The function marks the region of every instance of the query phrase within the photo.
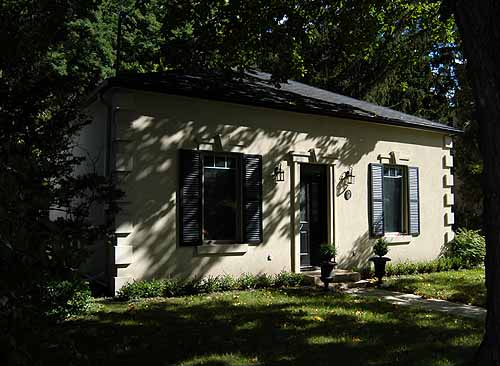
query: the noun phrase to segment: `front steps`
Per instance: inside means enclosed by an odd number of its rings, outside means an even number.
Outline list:
[[[332,284],[339,283],[355,283],[361,280],[361,276],[360,273],[348,270],[336,269],[333,274],[333,279],[331,282]],[[320,279],[321,274],[321,270],[313,270],[309,271],[303,271],[301,272],[305,277],[308,284],[312,286],[317,286],[324,287],[324,283]]]

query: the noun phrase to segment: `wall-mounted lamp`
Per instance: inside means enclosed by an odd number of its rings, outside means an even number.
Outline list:
[[[353,171],[352,166],[351,166],[348,171],[345,172],[344,180],[345,179],[348,185],[353,184],[354,184],[355,180],[355,176],[353,175]]]
[[[281,167],[281,163],[276,167],[274,168],[273,175],[276,182],[282,182],[285,180],[284,177],[285,174],[282,168]]]

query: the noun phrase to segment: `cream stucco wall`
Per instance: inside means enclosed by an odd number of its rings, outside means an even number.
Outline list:
[[[116,156],[115,172],[121,187],[126,193],[123,212],[117,217],[118,246],[123,246],[115,276],[124,280],[171,276],[181,277],[264,272],[273,273],[283,270],[298,270],[293,265],[294,250],[291,218],[297,213],[292,211],[291,196],[293,172],[294,164],[289,161],[291,151],[308,152],[312,148],[319,161],[333,163],[334,221],[333,236],[338,249],[341,266],[347,268],[366,264],[374,239],[369,238],[368,181],[368,163],[382,162],[393,151],[406,160],[399,162],[420,168],[420,202],[421,234],[408,243],[391,246],[389,255],[394,261],[431,259],[437,256],[443,243],[453,237],[451,226],[445,224],[446,217],[451,215],[451,206],[446,206],[445,194],[449,204],[451,188],[445,186],[445,176],[449,175],[450,147],[443,144],[444,134],[440,133],[329,117],[296,113],[193,98],[119,89],[107,91],[116,110],[113,151]],[[220,134],[223,150],[263,155],[263,192],[264,242],[258,245],[240,246],[228,253],[205,254],[196,248],[179,246],[176,224],[177,175],[177,154],[179,148],[192,148],[211,149],[216,135]],[[337,187],[340,177],[351,165],[357,180],[351,187],[352,199],[346,200]],[[285,182],[274,182],[272,171],[280,161],[285,169]]]

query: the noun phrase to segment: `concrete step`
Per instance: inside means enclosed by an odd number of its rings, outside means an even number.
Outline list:
[[[333,274],[333,279],[330,283],[354,283],[360,281],[361,277],[360,273],[351,271],[350,270],[336,269]],[[321,270],[316,270],[314,271],[308,271],[300,272],[305,276],[306,280],[309,285],[324,286],[324,285],[320,278],[321,274]]]

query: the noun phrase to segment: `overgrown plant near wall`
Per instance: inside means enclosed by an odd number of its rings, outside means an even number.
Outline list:
[[[426,261],[395,263],[388,263],[386,269],[386,275],[390,276],[420,274],[465,269],[472,269],[484,264],[485,248],[485,240],[478,230],[470,230],[461,228],[457,232],[455,238],[443,247],[441,257],[434,260]],[[362,278],[370,278],[374,276],[373,268],[369,267],[355,269],[361,273]]]
[[[443,247],[443,255],[444,257],[458,260],[471,267],[478,266],[484,264],[484,260],[486,251],[485,242],[485,238],[481,235],[480,230],[471,230],[460,228],[457,232],[455,238]]]
[[[211,276],[204,278],[196,278],[185,281],[181,281],[169,279],[158,279],[138,281],[130,283],[121,288],[116,297],[121,300],[125,300],[158,297],[171,297],[237,290],[244,290],[266,288],[297,287],[305,284],[305,278],[303,274],[293,273],[283,271],[275,275],[260,274],[262,275],[243,274],[236,278],[230,275],[216,276]]]
[[[428,261],[393,263],[388,263],[386,267],[386,276],[393,276],[441,272],[453,270],[468,269],[476,267],[467,262],[465,262],[457,258],[452,258],[442,257],[437,259]],[[370,267],[364,267],[366,268],[355,269],[361,273],[362,278],[372,278],[374,275],[374,270]]]
[[[397,263],[389,264],[386,269],[388,277],[389,276],[419,274],[448,271],[453,270],[457,270],[471,268],[459,260],[452,258],[438,258],[438,259],[429,261],[409,262]]]

